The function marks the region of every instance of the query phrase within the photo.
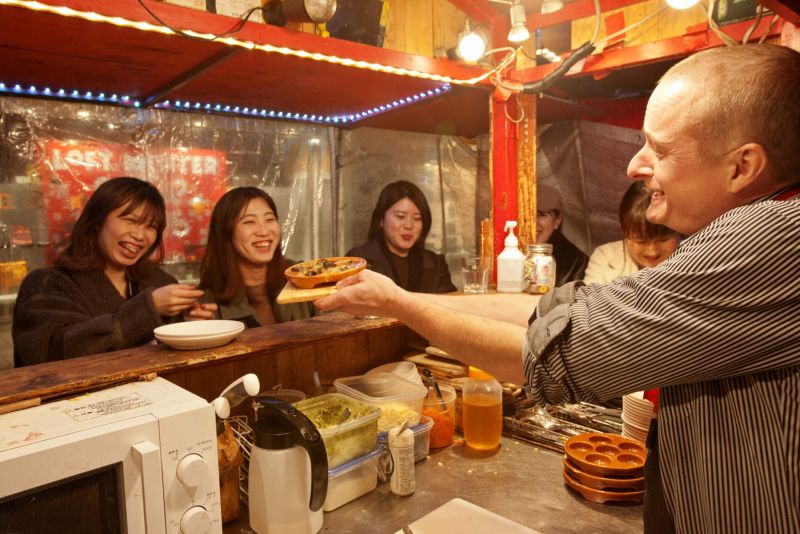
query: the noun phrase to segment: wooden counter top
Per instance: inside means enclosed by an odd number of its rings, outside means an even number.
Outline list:
[[[237,373],[256,372],[262,382],[262,390],[280,381],[283,386],[307,390],[311,384],[311,374],[316,368],[325,383],[338,377],[361,373],[370,367],[398,359],[407,349],[408,329],[392,318],[361,319],[342,313],[328,313],[309,319],[245,330],[232,343],[219,347],[200,350],[176,350],[162,344],[151,344],[135,348],[0,371],[0,405],[49,399],[140,379],[156,373],[209,400],[219,394],[222,388],[236,378]]]

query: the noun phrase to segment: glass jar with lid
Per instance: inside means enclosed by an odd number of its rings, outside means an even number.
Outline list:
[[[523,271],[524,277],[524,288],[526,292],[536,294],[543,294],[554,287],[556,282],[556,263],[552,253],[553,249],[552,244],[541,243],[527,245],[527,256],[524,261]]]

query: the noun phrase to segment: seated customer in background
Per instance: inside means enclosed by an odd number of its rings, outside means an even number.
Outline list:
[[[284,271],[292,264],[283,257],[281,249],[281,228],[275,203],[267,193],[257,187],[240,187],[232,189],[220,198],[212,211],[206,252],[201,264],[199,287],[208,292],[202,301],[216,303],[198,305],[189,314],[190,319],[205,310],[214,310],[219,318],[243,321],[248,328],[306,318],[313,314],[313,307],[308,303],[278,305],[276,299],[286,282]]]
[[[563,222],[561,198],[559,191],[546,185],[537,185],[537,208],[536,243],[548,243],[553,245],[553,256],[556,262],[556,285],[559,286],[571,281],[583,279],[588,257],[563,235],[560,228]]]
[[[163,255],[162,234],[166,224],[165,204],[161,194],[152,184],[135,178],[121,177],[104,182],[91,196],[79,217],[64,248],[55,259],[55,267],[34,270],[23,280],[14,309],[12,332],[16,367],[128,348],[144,344],[153,339],[153,328],[174,320],[184,310],[192,306],[203,293],[192,286],[180,284],[170,275],[160,269],[156,263]]]
[[[624,195],[619,207],[619,219],[624,240],[604,244],[596,248],[590,258],[584,276],[584,283],[608,283],[617,277],[632,274],[645,267],[655,267],[670,256],[677,247],[680,235],[665,226],[651,223],[646,218],[646,213],[650,203],[651,192],[645,187],[643,182],[638,181],[632,183]]]
[[[410,182],[402,180],[388,184],[382,191],[372,215],[368,236],[369,241],[347,252],[347,256],[361,257],[367,260],[369,269],[388,276],[399,286],[409,291],[428,293],[443,293],[457,291],[451,280],[450,272],[444,257],[424,248],[425,241],[431,228],[432,220],[430,208],[426,199],[419,187]]]

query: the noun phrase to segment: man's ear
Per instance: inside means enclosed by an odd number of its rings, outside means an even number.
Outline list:
[[[757,143],[746,143],[733,151],[730,155],[731,159],[730,162],[733,168],[733,172],[728,179],[728,187],[730,192],[734,194],[739,194],[746,191],[754,186],[761,186],[761,181],[766,175],[768,164],[768,156],[766,151],[763,146]]]
[[[561,225],[563,222],[563,217],[560,211],[556,211],[555,213],[554,220],[554,229],[559,229]]]

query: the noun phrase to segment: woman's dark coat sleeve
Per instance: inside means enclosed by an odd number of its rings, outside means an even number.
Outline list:
[[[155,285],[145,284],[139,293],[127,300],[116,294],[108,294],[108,288],[101,282],[92,286],[87,273],[80,273],[76,279],[57,269],[40,269],[30,273],[21,286],[15,307],[12,331],[14,344],[15,366],[28,365],[122,349],[147,343],[153,336],[153,329],[165,323],[155,309],[151,295],[154,288],[174,282],[174,278],[161,271],[149,281]]]

